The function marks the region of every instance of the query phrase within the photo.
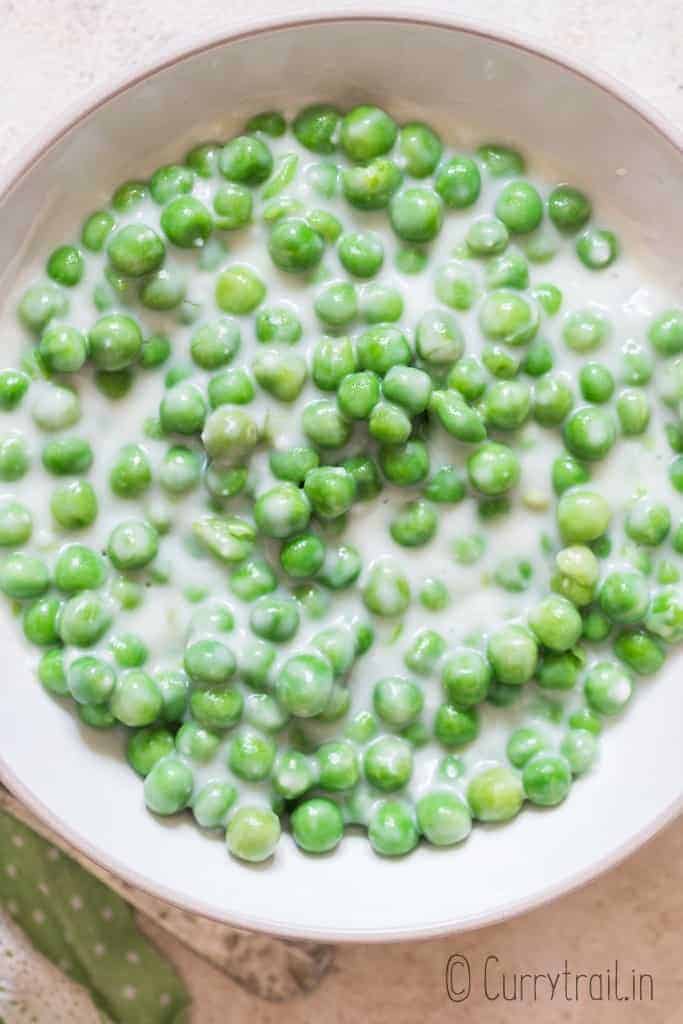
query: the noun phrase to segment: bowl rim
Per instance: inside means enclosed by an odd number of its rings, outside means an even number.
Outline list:
[[[113,99],[151,77],[179,63],[228,44],[275,32],[337,22],[350,23],[377,22],[430,27],[472,36],[506,45],[565,69],[604,92],[634,112],[683,156],[683,130],[628,86],[605,71],[570,58],[522,33],[498,28],[484,20],[428,12],[423,8],[407,7],[393,13],[369,4],[361,12],[339,6],[317,13],[310,6],[288,15],[241,17],[235,31],[193,34],[187,42],[164,48],[159,57],[131,73],[109,76],[103,83],[91,89],[42,127],[0,171],[0,204],[4,203],[37,161],[43,157],[77,125]],[[38,818],[67,844],[122,881],[175,907],[224,924],[290,938],[330,942],[376,942],[413,941],[469,931],[506,920],[539,907],[579,889],[625,860],[683,813],[683,790],[677,799],[623,843],[591,865],[561,881],[542,888],[534,895],[509,903],[505,908],[476,914],[460,924],[444,921],[429,925],[361,931],[290,926],[278,921],[238,913],[225,914],[201,900],[184,897],[121,863],[64,822],[14,774],[0,752],[0,782]]]

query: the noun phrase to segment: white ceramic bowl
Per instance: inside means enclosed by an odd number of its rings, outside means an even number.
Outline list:
[[[599,198],[631,245],[640,244],[645,260],[680,267],[680,240],[683,236],[683,159],[677,135],[621,87],[521,43],[473,28],[409,18],[339,16],[255,27],[173,56],[162,65],[98,97],[39,141],[1,189],[0,272],[10,281],[21,261],[60,242],[64,231],[105,198],[123,176],[148,172],[192,141],[229,135],[253,112],[271,106],[293,108],[319,97],[347,106],[370,98],[399,116],[420,115],[437,125],[448,140],[496,139],[522,142],[562,179],[575,182]],[[369,941],[424,936],[481,925],[526,909],[583,882],[641,844],[680,809],[683,789],[683,688],[673,660],[640,701],[606,736],[599,770],[581,782],[564,805],[548,813],[528,810],[504,828],[477,828],[462,848],[440,851],[426,847],[394,863],[376,857],[363,837],[349,837],[331,857],[306,858],[285,838],[273,863],[251,869],[227,857],[222,841],[207,839],[185,818],[164,823],[144,811],[141,785],[121,759],[119,738],[99,739],[94,753],[73,720],[35,685],[7,614],[0,625],[5,668],[0,689],[0,777],[35,812],[94,859],[126,879],[190,910],[247,927],[296,936]]]

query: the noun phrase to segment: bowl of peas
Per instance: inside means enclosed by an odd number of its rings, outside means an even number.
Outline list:
[[[87,855],[135,884],[201,915],[285,935],[364,941],[426,936],[500,920],[578,885],[628,853],[681,810],[683,692],[675,671],[683,633],[683,311],[677,254],[683,226],[681,136],[619,86],[513,39],[427,17],[332,16],[255,25],[183,51],[94,97],[42,138],[0,182],[3,361],[0,371],[0,629],[8,666],[0,698],[0,780]]]

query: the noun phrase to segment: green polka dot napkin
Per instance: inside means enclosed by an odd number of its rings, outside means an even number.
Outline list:
[[[31,940],[33,946],[72,979],[87,989],[93,1001],[109,1020],[122,1024],[182,1024],[189,999],[183,984],[171,965],[137,929],[132,911],[128,904],[69,857],[8,814],[0,811],[0,905]]]

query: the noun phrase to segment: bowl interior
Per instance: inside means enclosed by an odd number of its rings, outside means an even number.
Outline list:
[[[292,110],[312,99],[327,99],[345,107],[368,98],[386,106],[398,117],[425,117],[453,144],[505,139],[526,145],[538,170],[587,188],[648,265],[663,268],[674,286],[680,284],[680,239],[683,235],[682,153],[658,128],[617,95],[575,71],[528,50],[467,30],[403,21],[349,19],[306,24],[249,34],[195,53],[132,85],[80,120],[37,159],[3,199],[0,268],[5,294],[13,289],[23,263],[61,241],[65,231],[106,198],[124,176],[147,173],[194,141],[230,135],[250,113],[272,106]],[[298,853],[287,838],[273,863],[252,869],[227,858],[222,842],[202,836],[189,820],[161,822],[145,812],[140,785],[122,759],[120,738],[85,736],[74,719],[36,687],[12,623],[3,615],[0,632],[7,665],[0,704],[0,776],[39,813],[101,863],[179,904],[244,926],[322,938],[384,939],[453,930],[496,919],[573,885],[651,833],[680,802],[683,756],[680,734],[683,694],[674,659],[656,681],[644,685],[636,708],[612,729],[605,741],[599,770],[576,786],[568,803],[548,813],[528,810],[505,828],[478,828],[462,849],[421,849],[405,860],[385,861],[372,854],[364,838],[351,836],[331,857],[311,858]]]

